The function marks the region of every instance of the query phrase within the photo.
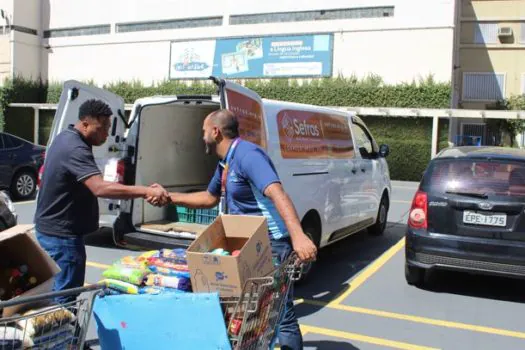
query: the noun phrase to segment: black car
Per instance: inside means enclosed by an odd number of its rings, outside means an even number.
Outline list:
[[[45,153],[45,147],[37,145],[10,134],[1,132],[0,135],[0,189],[8,189],[13,197],[17,199],[30,199],[34,197],[37,187],[37,178],[39,167],[42,165]]]
[[[429,163],[414,197],[408,220],[406,235],[406,251],[405,274],[408,284],[420,285],[424,282],[425,272],[430,269],[446,269],[515,277],[525,277],[525,150],[497,147],[453,147],[442,151]]]

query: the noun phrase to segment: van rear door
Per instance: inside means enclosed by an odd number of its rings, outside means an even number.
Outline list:
[[[125,110],[125,104],[123,98],[108,91],[81,83],[74,80],[69,80],[64,83],[63,88],[57,108],[48,142],[48,148],[56,136],[71,124],[75,124],[78,120],[79,110],[81,104],[90,99],[98,99],[107,103],[113,112],[110,131],[107,141],[101,146],[93,147],[94,158],[100,170],[108,176],[106,166],[111,162],[115,167],[110,173],[114,174],[116,170],[116,164],[114,160],[122,157],[124,142],[124,132],[126,131],[127,125],[124,114]],[[114,200],[99,199],[99,209],[100,215],[118,215],[118,201]],[[105,175],[106,180],[116,180],[109,178]]]
[[[221,105],[221,108],[225,108],[230,110],[237,116],[239,123],[239,131],[240,135],[243,139],[259,145],[265,150],[267,147],[267,135],[265,121],[265,114],[261,97],[255,92],[238,84],[213,77],[210,77],[218,87]]]

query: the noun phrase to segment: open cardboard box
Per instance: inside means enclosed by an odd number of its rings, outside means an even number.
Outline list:
[[[266,276],[274,270],[272,259],[272,252],[269,238],[266,218],[261,216],[221,215],[215,219],[190,246],[187,250],[187,260],[191,278],[193,292],[218,292],[222,296],[240,296],[246,281],[250,278]],[[235,250],[240,250],[240,254],[236,256],[226,256],[208,253],[217,248],[222,248],[231,253]]]
[[[33,225],[17,225],[7,230],[0,232],[0,288],[10,291],[9,278],[4,272],[6,268],[16,267],[24,264],[28,266],[29,273],[37,279],[37,285],[19,296],[14,298],[36,295],[49,292],[52,290],[55,275],[61,270],[54,261],[40,246],[32,234]],[[2,312],[2,317],[7,317],[11,316],[24,308],[31,307],[26,303],[25,305],[15,306],[5,308]]]

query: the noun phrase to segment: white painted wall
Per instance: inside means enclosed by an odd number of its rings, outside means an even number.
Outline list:
[[[41,13],[41,7],[43,0],[14,0],[13,21],[16,25],[38,30],[40,29]]]
[[[144,21],[179,18],[188,18],[225,15],[226,14],[242,14],[333,9],[359,7],[392,6],[396,7],[395,21],[406,27],[417,25],[453,25],[453,14],[454,0],[323,0],[304,0],[300,1],[294,0],[265,1],[255,0],[202,0],[197,3],[177,0],[128,0],[124,2],[120,0],[97,0],[81,1],[59,0],[42,0],[45,7],[49,8],[50,17],[49,28],[57,28],[118,22]]]
[[[419,30],[400,30],[361,32],[352,32],[334,36],[334,75],[340,74],[347,76],[354,74],[361,77],[369,73],[373,73],[382,77],[386,83],[410,82],[414,79],[425,78],[431,74],[437,81],[449,81],[451,77],[451,69],[453,42],[453,31],[449,29],[423,29]]]
[[[48,68],[50,80],[63,81],[69,79],[83,80],[87,81],[92,79],[99,83],[123,80],[140,80],[146,84],[165,79],[169,68],[169,59],[170,45],[168,41],[152,43],[133,43],[114,45],[80,46],[62,47],[53,48],[49,58]]]
[[[450,81],[454,19],[454,0],[305,0],[301,1],[291,0],[268,1],[252,0],[203,0],[198,3],[175,0],[125,0],[96,0],[82,1],[60,0],[27,0],[31,5],[40,4],[40,16],[31,16],[32,10],[21,10],[21,18],[29,18],[24,26],[46,30],[103,24],[112,24],[112,34],[41,39],[42,51],[42,56],[38,58],[43,78],[59,81],[70,79],[93,80],[100,84],[118,80],[140,79],[146,84],[169,78],[170,41],[282,34],[334,33],[333,74],[338,74],[363,76],[372,73],[380,75],[388,83],[408,82],[432,74],[438,81]],[[315,10],[375,6],[395,6],[394,17],[248,25],[228,25],[228,15],[240,14]],[[182,18],[206,17],[207,16],[223,16],[223,25],[218,27],[135,32],[125,33],[115,33],[115,24],[120,23]],[[19,70],[28,69],[33,73],[34,62],[27,58],[20,58],[24,61],[16,64]],[[14,51],[31,55],[31,50],[26,47]],[[30,18],[36,22],[30,26]]]
[[[22,77],[36,80],[36,79],[40,78],[41,67],[40,52],[41,51],[40,40],[38,36],[31,35],[14,31],[13,34],[14,41],[12,57],[12,69],[15,76],[22,76]]]

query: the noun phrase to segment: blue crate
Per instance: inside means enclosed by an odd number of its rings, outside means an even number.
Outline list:
[[[169,210],[169,214],[170,220],[186,223],[192,223],[203,224],[207,225],[212,223],[219,214],[219,207],[217,206],[213,208],[207,209],[196,209],[188,208],[181,206],[170,206]]]
[[[195,223],[201,224],[205,224],[207,225],[212,223],[216,218],[219,214],[219,209],[217,205],[216,207],[208,209],[196,209],[195,214]]]

